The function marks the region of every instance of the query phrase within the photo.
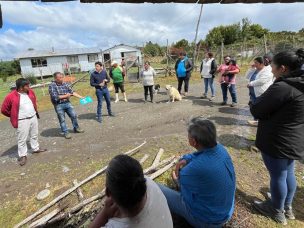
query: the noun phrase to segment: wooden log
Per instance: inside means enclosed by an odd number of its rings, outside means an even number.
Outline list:
[[[78,211],[84,207],[85,206],[91,203],[104,197],[105,195],[105,189],[103,189],[101,193],[98,193],[98,194],[87,199],[73,207],[72,209],[67,212],[61,214],[52,219],[44,224],[52,224],[66,218],[72,214]],[[169,169],[179,160],[174,157],[176,156],[173,156],[169,158],[160,163],[159,164],[157,167],[153,167],[152,166],[147,169],[146,168],[146,173],[144,172],[144,174],[147,174],[148,171],[149,173],[152,169],[158,168],[166,164],[166,166],[160,169],[151,175],[150,176],[151,179],[155,179],[156,178],[165,172]]]
[[[154,173],[149,176],[151,177],[149,178],[154,179],[158,177],[172,167],[172,166],[179,160],[175,159],[174,160],[169,163],[169,164],[158,170]]]
[[[144,170],[144,174],[149,175],[147,174],[151,174],[151,173],[156,171],[158,168],[168,164],[176,157],[174,156],[172,156],[160,162],[158,166],[151,166],[148,168]]]
[[[140,163],[141,164],[142,164],[150,157],[148,156],[150,155],[146,154],[141,158]]]
[[[94,178],[100,175],[106,171],[107,167],[108,166],[106,166],[101,169],[97,171],[85,179],[75,186],[69,189],[60,195],[44,206],[37,211],[33,214],[28,217],[13,227],[16,228],[20,227],[26,224],[32,220],[58,202],[73,192],[81,186],[88,182]],[[144,141],[144,142],[135,148],[124,153],[125,155],[129,155],[130,156],[137,152],[139,148],[146,144],[146,141]]]
[[[30,223],[29,228],[37,227],[41,227],[42,226],[48,221],[58,214],[61,210],[62,209],[57,208],[48,214],[37,220],[31,224]]]
[[[159,151],[156,156],[152,164],[152,166],[157,166],[159,164],[161,156],[163,155],[164,151],[164,149],[162,148],[160,148]]]
[[[78,198],[79,201],[81,202],[84,198],[84,196],[80,188],[77,188],[76,191]],[[73,185],[76,186],[77,186],[78,182],[76,178],[74,181],[73,179]]]

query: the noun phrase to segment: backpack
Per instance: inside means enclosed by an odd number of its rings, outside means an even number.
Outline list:
[[[178,63],[177,70],[177,76],[180,78],[186,77],[186,71],[185,62],[187,59],[186,57]]]

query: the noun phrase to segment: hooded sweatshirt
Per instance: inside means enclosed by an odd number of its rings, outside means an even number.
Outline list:
[[[263,152],[275,158],[298,160],[304,159],[304,70],[299,70],[293,72],[286,76],[276,79],[266,92],[262,94],[250,108],[252,115],[259,120],[256,141],[256,146]]]

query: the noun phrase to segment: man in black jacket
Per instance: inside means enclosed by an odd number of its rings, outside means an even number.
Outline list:
[[[276,221],[283,224],[287,224],[286,217],[289,219],[295,219],[292,209],[292,203],[294,195],[296,191],[296,180],[294,172],[294,160],[300,160],[304,158],[304,70],[301,69],[304,63],[304,50],[300,49],[296,52],[282,52],[273,57],[272,71],[276,79],[272,85],[262,94],[250,108],[252,115],[259,120],[256,141],[256,145],[261,151],[265,165],[269,172],[271,180],[270,183],[271,201],[259,202],[255,202],[256,209],[267,216],[271,217]]]
[[[179,58],[176,63],[175,66],[176,75],[178,80],[178,90],[181,95],[181,89],[184,81],[184,91],[185,91],[184,95],[187,96],[188,92],[189,85],[189,81],[191,76],[191,72],[193,68],[193,65],[191,60],[187,57],[185,52],[180,52],[179,54]]]

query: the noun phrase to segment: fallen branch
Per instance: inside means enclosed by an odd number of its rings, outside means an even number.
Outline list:
[[[73,192],[81,186],[88,182],[94,178],[100,175],[106,171],[107,167],[108,166],[106,166],[101,169],[97,171],[82,181],[80,183],[69,189],[62,194],[57,197],[46,205],[41,208],[33,214],[22,221],[18,224],[13,227],[16,228],[17,228],[22,226],[26,224],[48,209],[59,201],[61,200]],[[129,155],[130,156],[136,153],[139,148],[146,144],[146,141],[143,142],[143,143],[135,148],[124,153],[125,155]]]
[[[140,164],[143,164],[149,157],[149,155],[147,154],[145,154],[140,161]]]
[[[104,197],[105,195],[105,189],[103,189],[101,193],[98,193],[98,194],[87,199],[73,207],[72,209],[57,216],[49,221],[45,221],[47,222],[43,225],[50,224],[52,224],[56,222],[60,221],[66,218],[71,216],[71,214],[73,214],[81,209],[85,206],[91,203]],[[146,174],[152,170],[151,168],[155,169],[160,167],[166,164],[166,166],[160,169],[154,173],[150,176],[151,179],[155,179],[156,178],[165,172],[169,169],[176,163],[177,159],[175,159],[175,156],[173,156],[169,158],[159,163],[160,164],[156,167],[150,167],[144,171],[144,174]]]
[[[158,167],[161,167],[170,163],[175,157],[176,156],[172,156],[162,161],[156,166],[151,166],[148,168],[144,170],[144,174],[149,175],[147,174],[151,174],[151,173],[156,171]]]
[[[154,179],[158,177],[171,168],[171,167],[179,160],[175,159],[174,160],[169,163],[169,164],[155,172],[156,173],[151,174],[150,177],[152,179]]]
[[[159,151],[156,156],[152,164],[152,166],[157,166],[159,164],[161,156],[163,155],[164,151],[164,149],[162,148],[160,148]]]
[[[78,200],[81,202],[84,198],[84,196],[80,188],[79,188],[75,191],[77,192]],[[75,187],[78,183],[76,179],[74,181],[73,179],[73,184]]]
[[[52,211],[52,212],[37,220],[31,224],[30,223],[29,228],[38,227],[43,226],[48,221],[58,214],[58,213],[62,210],[58,208]]]

